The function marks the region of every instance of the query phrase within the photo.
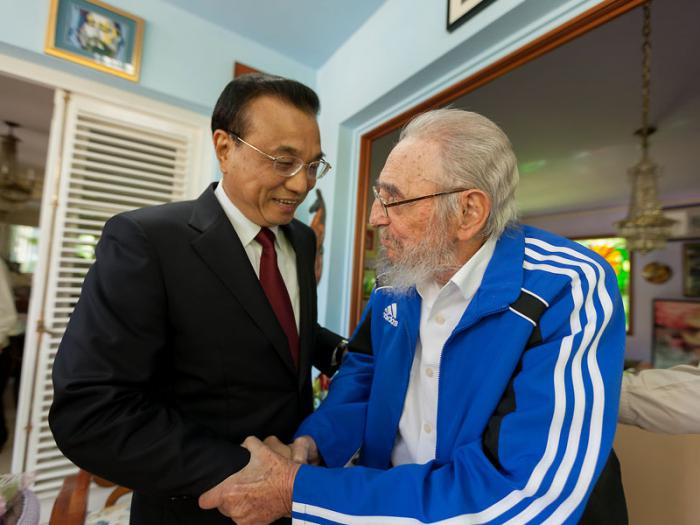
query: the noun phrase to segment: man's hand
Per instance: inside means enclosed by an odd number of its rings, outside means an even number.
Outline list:
[[[269,436],[262,442],[267,446],[273,451],[287,459],[292,459],[292,449],[290,445],[286,445],[279,440],[276,436]]]
[[[291,516],[292,495],[294,480],[299,466],[274,451],[254,437],[248,437],[242,445],[251,452],[250,462],[245,468],[231,476],[200,496],[198,505],[204,509],[218,508],[221,513],[231,518],[240,525],[266,525],[284,516]]]
[[[316,443],[309,435],[299,437],[290,445],[292,461],[302,464],[306,464],[319,465],[321,460]]]

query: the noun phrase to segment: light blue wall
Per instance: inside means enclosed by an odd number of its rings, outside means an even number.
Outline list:
[[[318,71],[316,85],[322,100],[321,128],[323,147],[336,167],[333,174],[321,183],[329,211],[326,233],[327,244],[324,275],[319,288],[319,309],[322,323],[345,334],[348,328],[358,165],[359,155],[359,139],[363,133],[524,45],[597,4],[600,0],[501,0],[495,2],[451,34],[446,31],[446,2],[427,0],[408,2],[401,0],[388,0]]]
[[[197,17],[163,0],[109,0],[110,4],[143,18],[146,22],[141,78],[137,84],[60,59],[44,55],[43,51],[48,18],[49,0],[0,0],[0,52],[109,84],[113,86],[193,110],[203,114],[209,114],[221,90],[231,78],[234,60],[271,72],[297,79],[311,86],[315,85],[316,71],[273,50]]]

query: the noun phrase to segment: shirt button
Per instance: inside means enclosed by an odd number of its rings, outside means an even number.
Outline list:
[[[445,318],[441,315],[437,315],[435,318],[436,323],[440,324],[440,325],[444,324],[445,320]]]
[[[427,376],[427,377],[432,378],[434,377],[434,372],[432,368],[428,367],[429,368],[426,368],[425,372]]]
[[[432,426],[428,423],[424,423],[424,424],[423,428],[425,433],[430,434],[432,431]]]

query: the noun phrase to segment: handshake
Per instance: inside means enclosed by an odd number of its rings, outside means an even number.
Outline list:
[[[316,444],[310,436],[301,436],[288,446],[272,435],[262,441],[254,437],[248,437],[241,445],[250,452],[250,460],[246,467],[222,481],[199,497],[199,506],[203,509],[217,509],[240,525],[266,525],[282,517],[291,515],[293,486],[297,472],[301,464],[319,465],[320,458]]]

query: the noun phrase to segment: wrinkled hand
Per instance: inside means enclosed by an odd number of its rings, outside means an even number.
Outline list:
[[[269,436],[262,442],[267,446],[273,451],[287,459],[292,459],[292,450],[291,446],[283,444],[276,436]]]
[[[231,518],[240,525],[266,525],[284,516],[291,516],[292,495],[294,480],[299,466],[274,451],[255,437],[248,437],[242,445],[250,451],[251,456],[248,465],[242,470],[231,476],[200,496],[198,505],[203,509],[217,508],[221,513]]]
[[[290,446],[292,461],[302,464],[306,464],[319,465],[321,460],[317,446],[314,440],[310,436],[306,435],[297,438]]]

